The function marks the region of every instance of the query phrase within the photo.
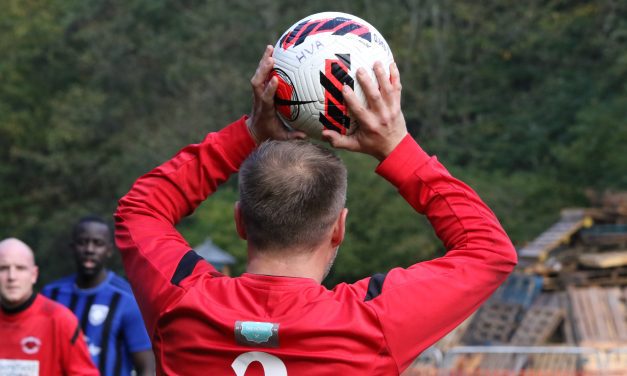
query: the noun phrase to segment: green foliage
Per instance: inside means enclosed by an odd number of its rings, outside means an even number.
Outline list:
[[[341,281],[355,281],[375,272],[384,272],[396,266],[408,266],[416,261],[431,258],[437,248],[433,231],[426,220],[415,213],[390,183],[374,173],[376,161],[367,156],[344,152],[340,154],[349,168],[349,182],[347,200],[348,212],[346,238],[340,249],[334,268],[325,284],[331,286]]]
[[[236,231],[234,219],[234,205],[237,199],[237,189],[229,182],[223,186],[208,200],[203,203],[196,211],[194,215],[185,219],[180,226],[182,234],[192,247],[199,245],[209,236],[213,243],[221,249],[226,250],[236,258],[237,262],[232,268],[232,272],[237,275],[241,274],[245,270],[246,262],[246,242],[239,237]]]
[[[627,163],[627,154],[624,149],[627,144],[627,96],[624,89],[622,96],[611,98],[601,103],[591,103],[577,113],[577,122],[565,132],[571,142],[559,147],[556,151],[559,165],[564,167],[560,174],[562,178],[581,182],[584,186],[600,191],[614,187],[627,187],[627,174],[625,170]]]
[[[309,14],[330,9],[354,13],[375,25],[387,37],[402,73],[404,109],[410,131],[428,152],[437,154],[452,171],[474,186],[496,212],[517,245],[532,239],[554,220],[562,207],[586,205],[583,189],[626,189],[627,93],[627,3],[616,1],[463,1],[409,0],[299,3],[297,8],[289,1],[137,0],[39,0],[29,1],[5,0],[0,15],[0,210],[0,237],[18,236],[36,248],[43,283],[73,269],[66,256],[69,227],[76,218],[90,212],[110,217],[118,198],[126,192],[134,179],[184,147],[250,111],[249,81],[265,44],[273,43],[289,25]],[[372,172],[377,164],[365,156],[341,153],[349,168],[348,232],[328,284],[359,279],[369,274],[436,256],[443,250],[426,221],[415,214],[389,184]],[[193,247],[210,235],[216,244],[237,256],[236,274],[245,269],[245,243],[236,236],[231,209],[237,195],[233,178],[179,227]]]
[[[581,187],[562,184],[558,178],[521,171],[510,173],[483,170],[454,168],[451,172],[469,184],[485,201],[497,216],[514,244],[522,245],[536,237],[558,219],[562,208],[586,206]]]

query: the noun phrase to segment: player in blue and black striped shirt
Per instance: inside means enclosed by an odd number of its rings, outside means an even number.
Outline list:
[[[134,368],[138,375],[154,375],[154,359],[151,349],[151,344],[136,302],[128,282],[105,267],[106,261],[111,257],[113,248],[112,233],[107,223],[99,217],[89,216],[81,219],[74,227],[72,234],[72,246],[77,267],[77,273],[44,286],[43,294],[63,304],[75,313],[85,334],[91,356],[103,376],[130,375]]]

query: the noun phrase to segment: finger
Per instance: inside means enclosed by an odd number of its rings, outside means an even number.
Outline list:
[[[291,128],[282,121],[277,118],[275,124],[272,131],[273,135],[272,138],[278,140],[306,139],[308,137],[307,134],[302,131]]]
[[[264,59],[263,63],[260,67],[260,73],[261,79],[265,82],[267,81],[271,74],[270,75],[271,72],[274,67],[274,59],[270,56],[269,56],[265,59]]]
[[[267,45],[262,57],[260,61],[257,69],[251,80],[251,84],[255,89],[260,89],[264,83],[265,83],[269,73],[273,66],[274,62],[271,56],[273,52],[273,46]]]
[[[367,110],[361,102],[351,87],[345,84],[342,88],[342,95],[344,98],[344,103],[346,103],[346,107],[348,108],[348,112],[354,117],[359,120],[363,120],[362,117],[365,116]]]
[[[268,106],[274,107],[274,99],[278,85],[278,78],[275,76],[270,79],[270,80],[266,85],[266,86],[262,95],[262,100],[265,105]]]
[[[359,145],[357,140],[353,136],[349,136],[343,135],[336,131],[327,129],[322,130],[322,139],[327,142],[332,146],[339,149],[344,149],[354,151],[358,150]]]
[[[393,101],[394,89],[390,81],[390,77],[386,72],[381,62],[377,61],[374,65],[373,69],[378,83],[380,92],[385,102],[389,104]]]
[[[262,63],[262,71],[265,71],[265,77],[273,67],[274,63],[274,61],[272,57],[274,48],[270,45],[267,45],[265,50],[261,61]]]
[[[265,50],[264,51],[263,58],[269,57],[273,55],[273,53],[274,47],[271,45],[267,45]]]
[[[368,111],[357,97],[353,90],[348,85],[344,85],[342,92],[343,97],[350,114],[354,118],[360,123],[367,123],[368,119]]]
[[[378,85],[375,84],[363,68],[359,68],[357,72],[357,78],[365,95],[368,104],[373,110],[378,111],[382,108],[383,104],[381,98],[381,93],[379,92]]]
[[[308,138],[307,134],[301,131],[295,130],[292,131],[288,130],[287,133],[287,138],[290,139],[295,139],[304,140]]]
[[[402,86],[400,79],[400,73],[397,65],[394,61],[390,66],[390,77],[389,79],[395,93],[395,99],[400,101]]]

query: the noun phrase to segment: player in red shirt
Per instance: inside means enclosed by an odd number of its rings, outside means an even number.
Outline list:
[[[78,321],[71,311],[59,304],[33,292],[33,286],[37,279],[38,271],[33,254],[29,247],[18,239],[10,238],[0,242],[0,336],[1,340],[0,351],[0,374],[7,376],[18,375],[22,376],[39,375],[100,375],[90,359]]]
[[[505,279],[516,263],[516,251],[493,213],[468,186],[451,176],[435,157],[428,156],[407,132],[400,104],[400,77],[394,64],[388,77],[379,63],[375,67],[379,89],[361,69],[357,74],[370,106],[363,107],[349,88],[344,89],[345,99],[360,127],[349,137],[325,130],[322,136],[333,146],[371,155],[381,161],[375,171],[390,182],[417,212],[425,214],[448,251],[444,257],[368,277],[353,284],[340,284],[330,291],[321,285],[343,240],[347,210],[344,206],[346,189],[346,170],[340,160],[324,148],[305,141],[275,141],[258,144],[267,139],[301,138],[302,134],[287,131],[275,116],[273,99],[277,78],[265,81],[273,66],[272,49],[269,45],[251,82],[255,96],[251,114],[208,136],[199,144],[186,146],[172,159],[138,179],[128,194],[121,199],[116,214],[116,240],[154,345],[159,374],[188,375],[204,373],[214,375],[398,375],[424,350],[474,312]],[[174,226],[239,170],[240,200],[235,207],[235,219],[239,235],[248,241],[247,273],[233,279],[222,275],[195,253]]]

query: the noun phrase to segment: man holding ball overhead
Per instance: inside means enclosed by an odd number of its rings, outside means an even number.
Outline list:
[[[494,214],[468,186],[450,175],[435,157],[428,156],[408,133],[401,107],[401,86],[398,68],[392,63],[389,78],[379,62],[374,68],[377,83],[370,81],[362,68],[356,73],[369,105],[362,105],[348,86],[342,92],[352,115],[358,120],[359,128],[349,136],[325,130],[322,137],[334,147],[368,154],[381,161],[375,172],[390,182],[417,212],[425,215],[448,250],[446,256],[367,277],[353,284],[340,284],[330,291],[321,285],[344,239],[346,216],[346,170],[341,160],[326,148],[301,140],[303,133],[286,130],[276,116],[273,99],[278,79],[266,80],[273,67],[272,47],[268,46],[251,81],[254,95],[252,113],[180,151],[175,157],[138,179],[129,192],[120,200],[116,215],[116,240],[152,340],[160,374],[198,374],[201,370],[216,375],[399,375],[423,351],[474,312],[506,278],[516,263],[516,252]],[[174,226],[214,192],[219,185],[239,170],[240,201],[235,204],[235,219],[239,235],[247,240],[248,258],[246,274],[233,278],[222,275],[195,253]]]

